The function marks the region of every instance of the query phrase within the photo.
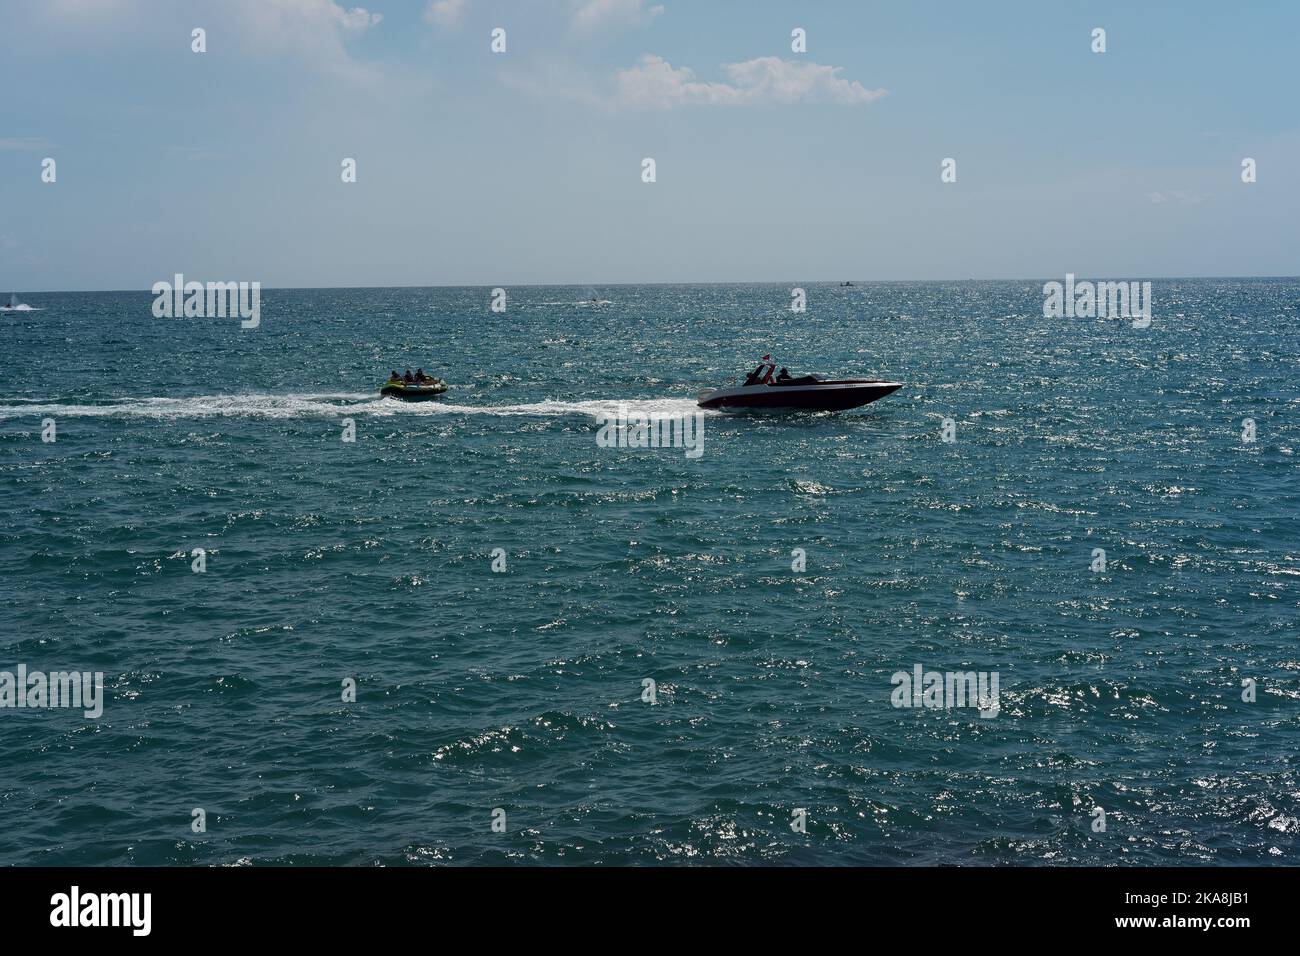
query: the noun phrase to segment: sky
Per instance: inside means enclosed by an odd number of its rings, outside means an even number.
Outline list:
[[[364,0],[0,0],[0,291],[144,289],[179,272],[197,281],[260,281],[265,287],[579,284],[1093,277],[1101,279],[1300,274],[1300,74],[1298,2],[866,2],[743,0]],[[1255,159],[1257,181],[1242,182],[1244,158]],[[356,182],[341,181],[345,158],[356,160]],[[206,31],[206,53],[192,51],[194,28]],[[956,181],[941,181],[943,160],[955,159]],[[491,50],[493,29],[505,30],[505,52]],[[1106,52],[1093,52],[1095,28],[1105,29]],[[55,182],[42,182],[44,159],[55,160]],[[792,50],[794,29],[806,32],[806,51]],[[655,161],[655,182],[643,182],[644,159]]]

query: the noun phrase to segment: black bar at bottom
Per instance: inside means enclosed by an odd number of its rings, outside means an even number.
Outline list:
[[[1038,931],[1056,939],[1193,934],[1227,944],[1256,929],[1281,931],[1294,869],[1239,867],[1138,869],[997,868],[817,869],[769,868],[522,868],[322,869],[300,868],[70,869],[0,869],[0,915],[8,942],[32,935],[77,936],[79,942],[140,939],[213,942],[222,940],[342,943],[352,938],[375,944],[375,934],[427,933],[432,926],[456,927],[486,942],[516,935],[536,946],[540,937],[559,944],[571,934],[590,939],[594,931],[632,932],[631,940],[651,944],[661,929],[704,923],[735,938],[815,925],[822,929],[848,924],[859,938],[892,931],[936,933],[935,940],[996,940],[986,932]],[[115,922],[118,926],[85,926],[86,922]],[[964,925],[974,936],[955,935]]]

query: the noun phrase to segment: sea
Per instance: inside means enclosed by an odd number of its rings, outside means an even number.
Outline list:
[[[0,865],[1147,865],[1300,864],[1300,279],[1153,279],[1151,322],[1043,315],[1046,280],[507,287],[500,312],[491,288],[262,289],[257,328],[230,318],[155,318],[150,291],[24,294],[33,311],[0,315],[0,671],[102,673],[102,714],[0,697]],[[897,393],[850,413],[752,416],[705,413],[701,453],[598,441],[607,416],[694,416],[698,392],[744,374],[766,354],[795,374],[897,380]],[[441,400],[412,404],[378,397],[389,371],[420,367],[451,384]],[[981,678],[979,702],[960,693],[967,673]]]

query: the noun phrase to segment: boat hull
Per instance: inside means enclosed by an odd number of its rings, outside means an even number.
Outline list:
[[[702,408],[731,412],[795,412],[842,411],[867,405],[902,388],[902,383],[860,380],[819,382],[815,384],[795,386],[761,385],[729,387],[702,393],[697,404]]]

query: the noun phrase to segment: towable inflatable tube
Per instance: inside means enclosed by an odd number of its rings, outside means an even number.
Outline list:
[[[416,401],[436,398],[442,395],[448,388],[447,383],[441,380],[436,380],[432,383],[423,385],[386,383],[380,389],[380,397],[390,397],[410,401]]]

